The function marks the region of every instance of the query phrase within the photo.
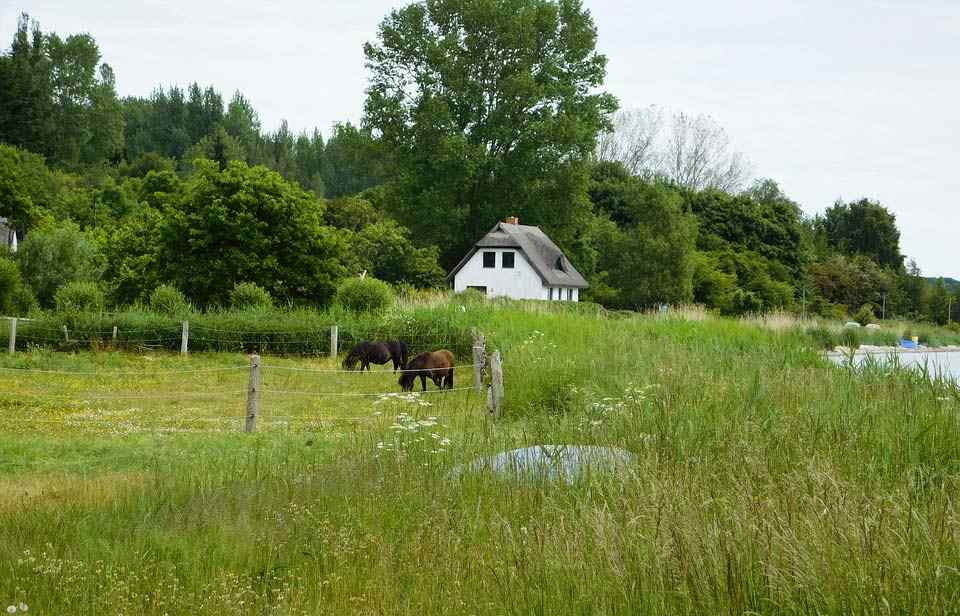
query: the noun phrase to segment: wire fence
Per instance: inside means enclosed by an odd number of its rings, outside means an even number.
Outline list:
[[[65,320],[40,320],[5,318],[8,325],[0,320],[0,348],[6,347],[12,352],[41,348],[64,351],[109,348],[140,351],[145,350],[236,352],[285,355],[337,355],[364,341],[383,340],[404,341],[413,353],[444,348],[459,356],[468,356],[473,339],[469,329],[437,326],[424,329],[421,324],[413,331],[405,327],[391,327],[373,324],[366,325],[326,323],[303,327],[278,328],[230,327],[208,325],[203,322],[165,320],[146,325],[125,322],[121,318],[113,321],[107,316],[101,319],[72,322]]]
[[[149,432],[218,432],[242,430],[252,395],[257,401],[256,429],[316,430],[344,423],[355,424],[370,423],[385,404],[401,407],[442,407],[448,411],[480,408],[485,398],[475,385],[474,374],[481,365],[464,363],[452,366],[453,382],[438,384],[425,373],[426,391],[402,391],[398,379],[407,372],[417,377],[424,371],[383,368],[363,372],[331,367],[329,360],[318,365],[261,361],[246,365],[207,366],[190,368],[165,367],[158,369],[99,369],[23,366],[0,366],[0,406],[3,410],[0,431],[114,434]]]

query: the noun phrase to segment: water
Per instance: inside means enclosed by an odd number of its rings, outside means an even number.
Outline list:
[[[869,356],[881,362],[888,360],[894,355],[899,355],[899,361],[902,367],[922,367],[926,365],[931,374],[939,374],[950,377],[960,383],[960,351],[938,352],[930,352],[918,351],[916,352],[903,352],[899,353],[885,352],[858,353],[854,354],[854,363],[858,365]],[[838,364],[844,363],[848,360],[842,355],[830,354],[831,360]]]

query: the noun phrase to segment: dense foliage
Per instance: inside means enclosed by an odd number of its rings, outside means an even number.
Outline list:
[[[355,312],[379,312],[390,306],[394,300],[394,295],[390,286],[383,282],[374,278],[365,277],[363,278],[352,278],[344,280],[337,289],[336,296],[336,301],[339,306]]]
[[[744,189],[747,168],[719,124],[700,116],[674,116],[667,139],[658,136],[659,115],[623,113],[611,122],[616,101],[602,89],[606,68],[593,19],[578,0],[430,0],[391,11],[365,50],[370,76],[362,126],[338,122],[326,137],[318,130],[294,133],[285,121],[273,132],[263,129],[253,103],[237,91],[231,97],[197,83],[159,88],[143,97],[117,98],[114,74],[89,34],[59,36],[22,15],[8,51],[0,55],[0,215],[21,240],[21,251],[0,265],[0,306],[7,314],[54,308],[56,291],[70,282],[96,282],[110,308],[150,302],[154,290],[172,284],[198,309],[229,305],[235,284],[254,283],[281,305],[326,305],[342,280],[365,273],[395,286],[432,287],[445,285],[445,273],[494,222],[510,214],[543,228],[591,283],[584,297],[614,308],[643,309],[662,303],[698,302],[727,315],[783,309],[847,318],[852,315],[899,316],[945,323],[960,313],[954,304],[960,288],[922,278],[919,267],[901,254],[895,217],[882,204],[866,199],[838,203],[811,219],[769,178]]]

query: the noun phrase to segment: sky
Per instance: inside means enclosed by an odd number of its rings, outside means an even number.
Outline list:
[[[638,2],[634,0],[583,0],[598,26],[598,49],[609,58],[605,89],[616,96],[623,108],[661,107],[667,111],[709,115],[726,128],[736,148],[750,159],[754,176],[771,178],[809,214],[821,212],[839,198],[849,201],[865,197],[878,201],[895,213],[901,232],[901,250],[929,276],[960,276],[960,160],[960,0],[674,0],[670,2]],[[404,0],[216,1],[152,0],[110,3],[72,0],[0,0],[0,42],[7,48],[19,13],[26,10],[46,30],[63,34],[87,32],[95,37],[105,61],[114,68],[120,95],[147,95],[158,85],[210,84],[228,96],[238,89],[253,102],[266,129],[274,130],[286,118],[293,130],[320,128],[326,135],[334,122],[360,119],[367,78],[361,45],[375,38],[380,20]]]

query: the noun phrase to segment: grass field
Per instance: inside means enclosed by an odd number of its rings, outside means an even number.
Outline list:
[[[857,371],[831,367],[804,334],[718,319],[603,318],[506,306],[468,307],[459,317],[476,325],[503,354],[508,407],[500,422],[487,419],[481,394],[466,390],[404,398],[377,394],[400,391],[392,373],[340,374],[328,359],[264,356],[262,413],[256,434],[242,434],[248,358],[242,354],[215,353],[190,355],[27,351],[0,361],[0,608],[24,603],[36,614],[172,614],[947,613],[956,610],[960,593],[960,523],[955,504],[960,475],[960,393],[955,385],[872,365]],[[575,484],[507,481],[482,475],[450,480],[449,468],[477,455],[533,443],[611,444],[635,452],[639,465],[624,477],[594,476]],[[470,367],[457,372],[457,388],[471,384]]]

